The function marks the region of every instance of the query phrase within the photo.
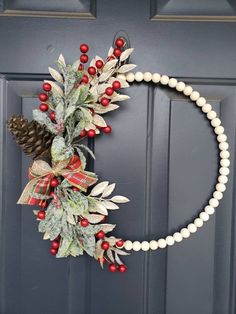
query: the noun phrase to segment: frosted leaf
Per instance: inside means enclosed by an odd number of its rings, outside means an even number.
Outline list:
[[[112,203],[113,202],[118,203],[125,203],[130,201],[128,198],[123,196],[118,195],[111,198]]]
[[[103,193],[105,189],[108,186],[109,182],[107,181],[103,181],[105,182],[101,182],[95,186],[92,190],[90,194],[90,196],[96,196]]]
[[[134,69],[136,66],[135,64],[126,64],[122,66],[118,69],[119,74],[120,73],[125,73],[130,71]]]
[[[50,67],[48,67],[49,72],[54,79],[58,82],[63,83],[63,79],[61,74],[57,71],[54,69]]]
[[[102,195],[103,199],[104,198],[108,196],[114,191],[116,184],[114,183],[112,184],[108,186],[107,186]]]

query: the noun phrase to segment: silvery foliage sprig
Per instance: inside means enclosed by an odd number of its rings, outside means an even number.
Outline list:
[[[116,80],[120,82],[122,88],[126,88],[130,85],[118,75],[131,71],[137,66],[133,64],[124,64],[133,51],[133,47],[122,51],[121,58],[107,61],[97,56],[90,61],[90,66],[95,66],[96,60],[102,60],[104,64],[103,69],[97,69],[96,75],[90,76],[86,70],[82,71],[77,70],[81,60],[78,60],[71,65],[66,65],[64,57],[61,54],[57,62],[59,71],[49,67],[49,72],[55,81],[45,80],[47,83],[51,84],[52,88],[47,103],[50,109],[55,111],[55,124],[51,121],[46,113],[37,109],[33,111],[33,118],[38,122],[47,126],[48,130],[54,134],[65,136],[67,142],[71,144],[75,138],[77,138],[83,129],[87,130],[94,129],[97,134],[100,132],[98,127],[104,127],[107,125],[102,115],[120,107],[115,103],[129,99],[129,96],[115,92],[110,96],[105,96],[110,99],[109,105],[105,107],[100,104],[99,100],[104,94],[107,87],[111,87],[113,82]],[[80,84],[83,74],[89,75],[89,84]],[[108,53],[108,56],[112,55],[113,49],[111,46]],[[93,109],[93,113],[88,109]]]

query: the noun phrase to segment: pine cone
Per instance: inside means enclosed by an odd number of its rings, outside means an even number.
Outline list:
[[[22,116],[13,115],[7,122],[7,126],[9,130],[14,136],[17,143],[21,147],[25,154],[31,156],[35,159],[40,156],[40,157],[44,156],[42,157],[50,156],[50,149],[54,135],[49,132],[46,127],[39,124],[38,122],[34,121],[29,122],[27,119]]]

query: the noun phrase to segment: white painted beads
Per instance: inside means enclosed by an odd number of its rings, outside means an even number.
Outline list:
[[[142,82],[142,81],[165,85],[177,90],[190,98],[202,111],[210,122],[210,124],[214,130],[219,146],[220,165],[218,178],[215,186],[215,190],[212,195],[207,204],[197,218],[195,218],[193,222],[189,223],[186,228],[183,228],[172,235],[167,235],[165,239],[161,238],[156,240],[146,241],[141,242],[137,241],[133,242],[129,240],[125,241],[124,248],[128,251],[132,250],[137,251],[144,251],[162,249],[180,242],[185,239],[189,238],[191,234],[194,234],[197,230],[203,226],[204,222],[208,221],[211,215],[215,214],[215,210],[219,205],[219,201],[223,198],[223,194],[226,189],[226,184],[228,180],[230,161],[229,145],[227,141],[227,137],[224,133],[224,128],[221,121],[217,116],[217,113],[213,110],[211,106],[204,97],[202,97],[198,91],[194,91],[192,87],[181,81],[179,82],[174,78],[170,78],[166,75],[161,75],[158,73],[151,74],[150,72],[137,72],[135,73],[128,73],[121,79],[125,79],[131,84],[133,81]]]

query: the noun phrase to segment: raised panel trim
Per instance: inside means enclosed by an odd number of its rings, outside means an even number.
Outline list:
[[[88,12],[76,12],[56,11],[50,11],[44,10],[46,11],[36,10],[18,10],[4,9],[4,0],[0,0],[0,16],[19,17],[43,17],[58,18],[62,18],[67,19],[65,18],[86,19],[96,19],[96,0],[91,0],[90,3],[90,7]]]
[[[157,6],[157,1],[159,0],[150,0],[150,20],[153,21],[171,21],[175,22],[176,21],[197,22],[236,22],[236,15],[213,15],[209,14],[205,15],[193,14],[177,14],[179,13],[173,14],[165,14],[158,11]]]

